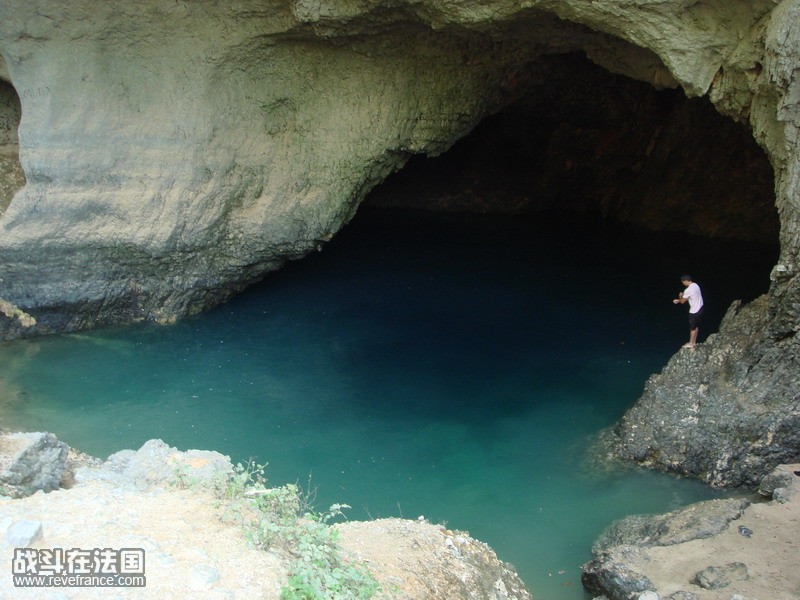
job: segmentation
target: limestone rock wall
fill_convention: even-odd
[[[372,40],[353,34],[326,41],[282,6],[259,2],[171,4],[153,0],[128,8],[118,4],[29,2],[24,8],[0,4],[0,45],[13,85],[21,100],[20,158],[28,180],[0,221],[0,296],[35,315],[38,333],[144,318],[164,321],[216,304],[280,264],[320,247],[350,218],[364,192],[403,162],[408,152],[438,151],[469,130],[499,92],[504,72],[495,68],[512,60],[489,40],[465,40],[412,23],[379,28]]]
[[[795,336],[775,340],[770,329],[768,298],[762,297],[746,306],[735,305],[728,311],[719,332],[692,350],[683,350],[673,357],[661,373],[650,378],[641,399],[626,414],[617,427],[619,455],[656,467],[697,477],[713,485],[755,486],[778,464],[795,461],[800,455],[800,340]]]

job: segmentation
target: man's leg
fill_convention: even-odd
[[[694,348],[696,344],[697,339],[699,330],[698,323],[699,319],[699,315],[690,314],[689,319],[690,337],[689,342],[683,345],[682,348]]]

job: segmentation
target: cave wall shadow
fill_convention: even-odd
[[[775,204],[774,176],[771,163],[746,126],[719,114],[706,98],[689,99],[678,89],[661,90],[600,68],[580,54],[550,55],[530,65],[529,83],[514,103],[486,118],[468,135],[439,157],[414,156],[405,167],[374,189],[365,202],[366,206],[415,208],[442,211],[520,214],[553,211],[593,213],[650,229],[777,244],[780,224]]]
[[[2,217],[14,196],[25,184],[25,176],[20,161],[18,132],[21,116],[21,106],[19,97],[14,87],[8,82],[0,80],[0,219]]]

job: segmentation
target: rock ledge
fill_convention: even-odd
[[[797,570],[797,532],[800,525],[800,465],[778,467],[766,480],[765,490],[770,488],[772,501],[756,503],[735,499],[699,503],[665,515],[629,517],[611,526],[598,542],[594,550],[595,558],[583,567],[583,581],[589,591],[609,600],[753,600],[757,599],[788,600],[800,597],[800,574]],[[781,487],[772,487],[779,481]]]

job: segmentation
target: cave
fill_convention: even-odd
[[[390,207],[475,215],[485,223],[498,216],[545,222],[556,213],[580,245],[582,223],[615,224],[671,236],[688,254],[694,240],[767,246],[772,253],[746,297],[719,308],[719,328],[694,348],[672,349],[647,366],[645,387],[609,395],[639,400],[620,413],[591,453],[681,475],[710,494],[720,487],[757,488],[777,466],[800,462],[800,262],[800,34],[797,1],[758,0],[749,3],[534,0],[529,2],[341,1],[139,2],[134,8],[86,0],[0,4],[0,337],[10,365],[37,385],[42,373],[63,375],[72,387],[72,424],[81,433],[91,425],[106,433],[115,413],[108,401],[83,413],[84,384],[71,368],[70,344],[86,344],[93,358],[123,357],[110,369],[100,367],[103,385],[129,381],[129,426],[175,423],[202,443],[225,445],[226,393],[268,387],[278,405],[303,409],[303,395],[321,399],[320,418],[305,426],[312,447],[353,390],[341,367],[361,366],[367,388],[393,366],[380,339],[354,359],[349,350],[374,329],[356,305],[337,307],[354,321],[338,338],[285,358],[277,341],[289,345],[309,332],[290,328],[303,318],[279,319],[280,336],[266,329],[260,337],[273,343],[261,366],[220,392],[213,381],[176,396],[170,383],[180,372],[213,377],[262,347],[247,325],[225,313],[228,306],[251,301],[254,289],[287,280],[333,252],[359,212],[393,216]],[[477,367],[492,359],[525,360],[520,348],[542,351],[529,361],[547,376],[579,386],[582,378],[547,366],[555,354],[529,341],[501,309],[493,312],[476,335],[506,328],[482,357],[458,361],[476,369],[453,385],[430,380],[453,365],[436,352],[425,354],[410,332],[436,328],[460,357],[468,345],[430,310],[422,328],[400,327],[390,335],[404,361],[423,355],[420,381],[435,389],[486,392],[505,365],[498,360],[489,377],[479,377]],[[446,404],[429,422],[459,421],[436,452],[446,458],[475,440],[466,426],[492,420],[469,405]],[[637,356],[608,367],[606,354],[621,356],[633,346],[629,337],[567,366],[600,370],[610,386]],[[352,418],[346,432],[365,439],[391,435],[404,416],[402,403],[386,402],[384,429],[368,430]],[[322,322],[330,309],[307,302],[338,298],[331,290],[299,294],[284,305]],[[524,402],[501,386],[492,398],[510,412],[485,443],[495,444]],[[172,404],[200,405],[200,392],[219,392],[196,423],[185,423]],[[150,362],[134,374],[129,358],[151,342],[172,336],[180,342],[145,357]],[[306,361],[320,364],[335,383],[320,389],[302,368]],[[509,470],[496,490],[527,477],[523,458],[502,464]],[[198,343],[191,328],[205,317],[224,326]],[[437,434],[423,423],[406,431],[392,446],[402,451],[420,430]],[[271,420],[240,420],[256,441]],[[138,408],[144,399],[167,408],[164,420]],[[299,380],[285,386],[279,372],[286,364],[301,371]],[[336,459],[336,435],[313,452]],[[466,484],[463,494],[482,507],[482,492]],[[749,256],[731,253],[728,268],[749,265]],[[142,394],[131,388],[154,377],[160,385]],[[571,314],[588,321],[582,292]],[[239,337],[247,341],[240,356],[226,354]],[[576,338],[568,349],[593,350],[591,344]],[[512,302],[500,284],[490,296]],[[535,397],[537,380],[518,386]],[[22,412],[37,406],[18,393]],[[269,304],[254,317],[269,322]],[[185,359],[173,369],[164,368],[176,355]],[[247,396],[255,411],[264,398]],[[375,478],[394,475],[378,465]],[[538,298],[534,280],[524,294]],[[87,329],[89,337],[60,335]],[[609,324],[619,317],[607,303]],[[290,432],[279,451],[295,443]],[[461,492],[446,482],[438,491]],[[404,298],[405,284],[389,302]]]
[[[434,4],[378,6],[312,6],[300,1],[278,6],[261,21],[244,8],[147,5],[137,14],[97,11],[85,1],[58,10],[42,0],[19,12],[5,11],[0,71],[19,93],[25,119],[22,167],[28,179],[0,220],[4,257],[1,298],[37,322],[27,328],[14,319],[0,320],[0,337],[10,338],[143,320],[166,323],[220,304],[284,264],[323,247],[355,213],[366,193],[408,162],[442,154],[467,135],[436,167],[440,178],[456,178],[471,189],[439,195],[437,204],[460,203],[475,211],[487,210],[486,181],[503,182],[503,193],[494,186],[493,210],[526,212],[553,208],[586,211],[644,226],[773,243],[780,229],[781,257],[774,274],[782,291],[794,277],[794,209],[788,135],[781,128],[793,105],[772,88],[791,89],[779,52],[790,52],[780,36],[785,10],[763,2],[725,16],[696,5],[685,13],[668,4],[642,12],[628,6],[612,17],[599,6],[497,6],[497,12]],[[446,164],[471,144],[482,147],[499,165],[480,182],[470,173],[454,173]],[[61,25],[42,36],[28,34],[29,20],[51,12]],[[61,49],[78,39],[86,51],[79,70]],[[784,335],[793,329],[789,308],[776,312]],[[179,21],[181,33],[163,45],[144,42],[174,30]],[[491,139],[490,123],[516,131],[514,136]],[[693,143],[705,135],[719,135],[716,146]],[[190,76],[181,56],[194,56]]]
[[[722,115],[705,99],[689,99],[678,89],[661,89],[606,71],[580,54],[546,56],[520,77],[533,81],[512,104],[485,118],[474,130],[440,157],[417,156],[368,195],[365,206],[425,209],[435,211],[517,215],[554,212],[592,214],[654,230],[682,232],[700,236],[754,241],[777,246],[780,223],[775,205],[774,176],[770,161],[746,126]]]
[[[744,390],[745,401],[766,405],[775,417],[764,431],[751,422],[729,443],[747,450],[712,449],[688,467],[678,426],[669,435],[623,421],[619,431],[624,456],[719,484],[752,485],[774,462],[800,455],[792,423],[800,419],[792,391],[796,381],[800,231],[798,211],[798,46],[794,3],[763,0],[746,5],[600,2],[460,3],[287,2],[227,5],[146,2],[126,12],[84,0],[68,4],[37,0],[18,7],[0,6],[0,68],[10,166],[5,170],[0,229],[0,339],[5,340],[144,321],[168,324],[220,305],[288,263],[321,250],[356,213],[367,192],[409,163],[367,203],[392,205],[390,188],[410,185],[403,178],[431,182],[421,200],[425,207],[529,214],[544,210],[580,211],[647,227],[774,244],[778,236],[779,256],[769,274],[769,292],[754,302],[732,305],[708,353],[690,362],[675,356],[643,403],[665,400],[658,392],[690,376],[716,385],[697,391],[723,405],[733,388]],[[671,414],[691,412],[690,401]],[[15,155],[17,132],[23,152]]]

